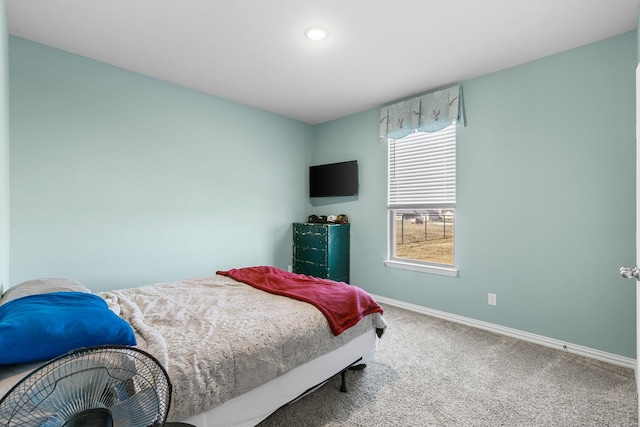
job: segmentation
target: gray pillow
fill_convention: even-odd
[[[23,282],[8,289],[4,294],[0,300],[0,305],[4,304],[8,302],[28,295],[41,294],[56,292],[80,292],[91,293],[91,291],[84,285],[72,279],[66,278],[41,278]]]

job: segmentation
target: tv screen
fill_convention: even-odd
[[[357,160],[336,163],[312,166],[309,169],[309,189],[310,197],[354,196],[358,194],[358,169]]]

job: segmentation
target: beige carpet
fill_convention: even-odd
[[[390,306],[384,304],[385,316],[390,325],[385,335],[378,342],[378,349],[374,360],[364,371],[349,371],[347,376],[349,392],[341,394],[339,374],[311,395],[282,408],[261,423],[259,427],[282,426],[507,426],[637,426],[637,403],[634,371],[606,363]]]

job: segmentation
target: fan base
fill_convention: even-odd
[[[77,414],[65,422],[64,427],[113,427],[113,419],[109,410],[102,408],[97,408],[84,411]]]

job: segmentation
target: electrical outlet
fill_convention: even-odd
[[[497,299],[496,294],[492,293],[488,293],[488,304],[494,306],[498,305],[497,304]]]
[[[290,272],[292,272],[293,271],[292,266],[293,265],[288,265],[287,267],[287,271]]]

